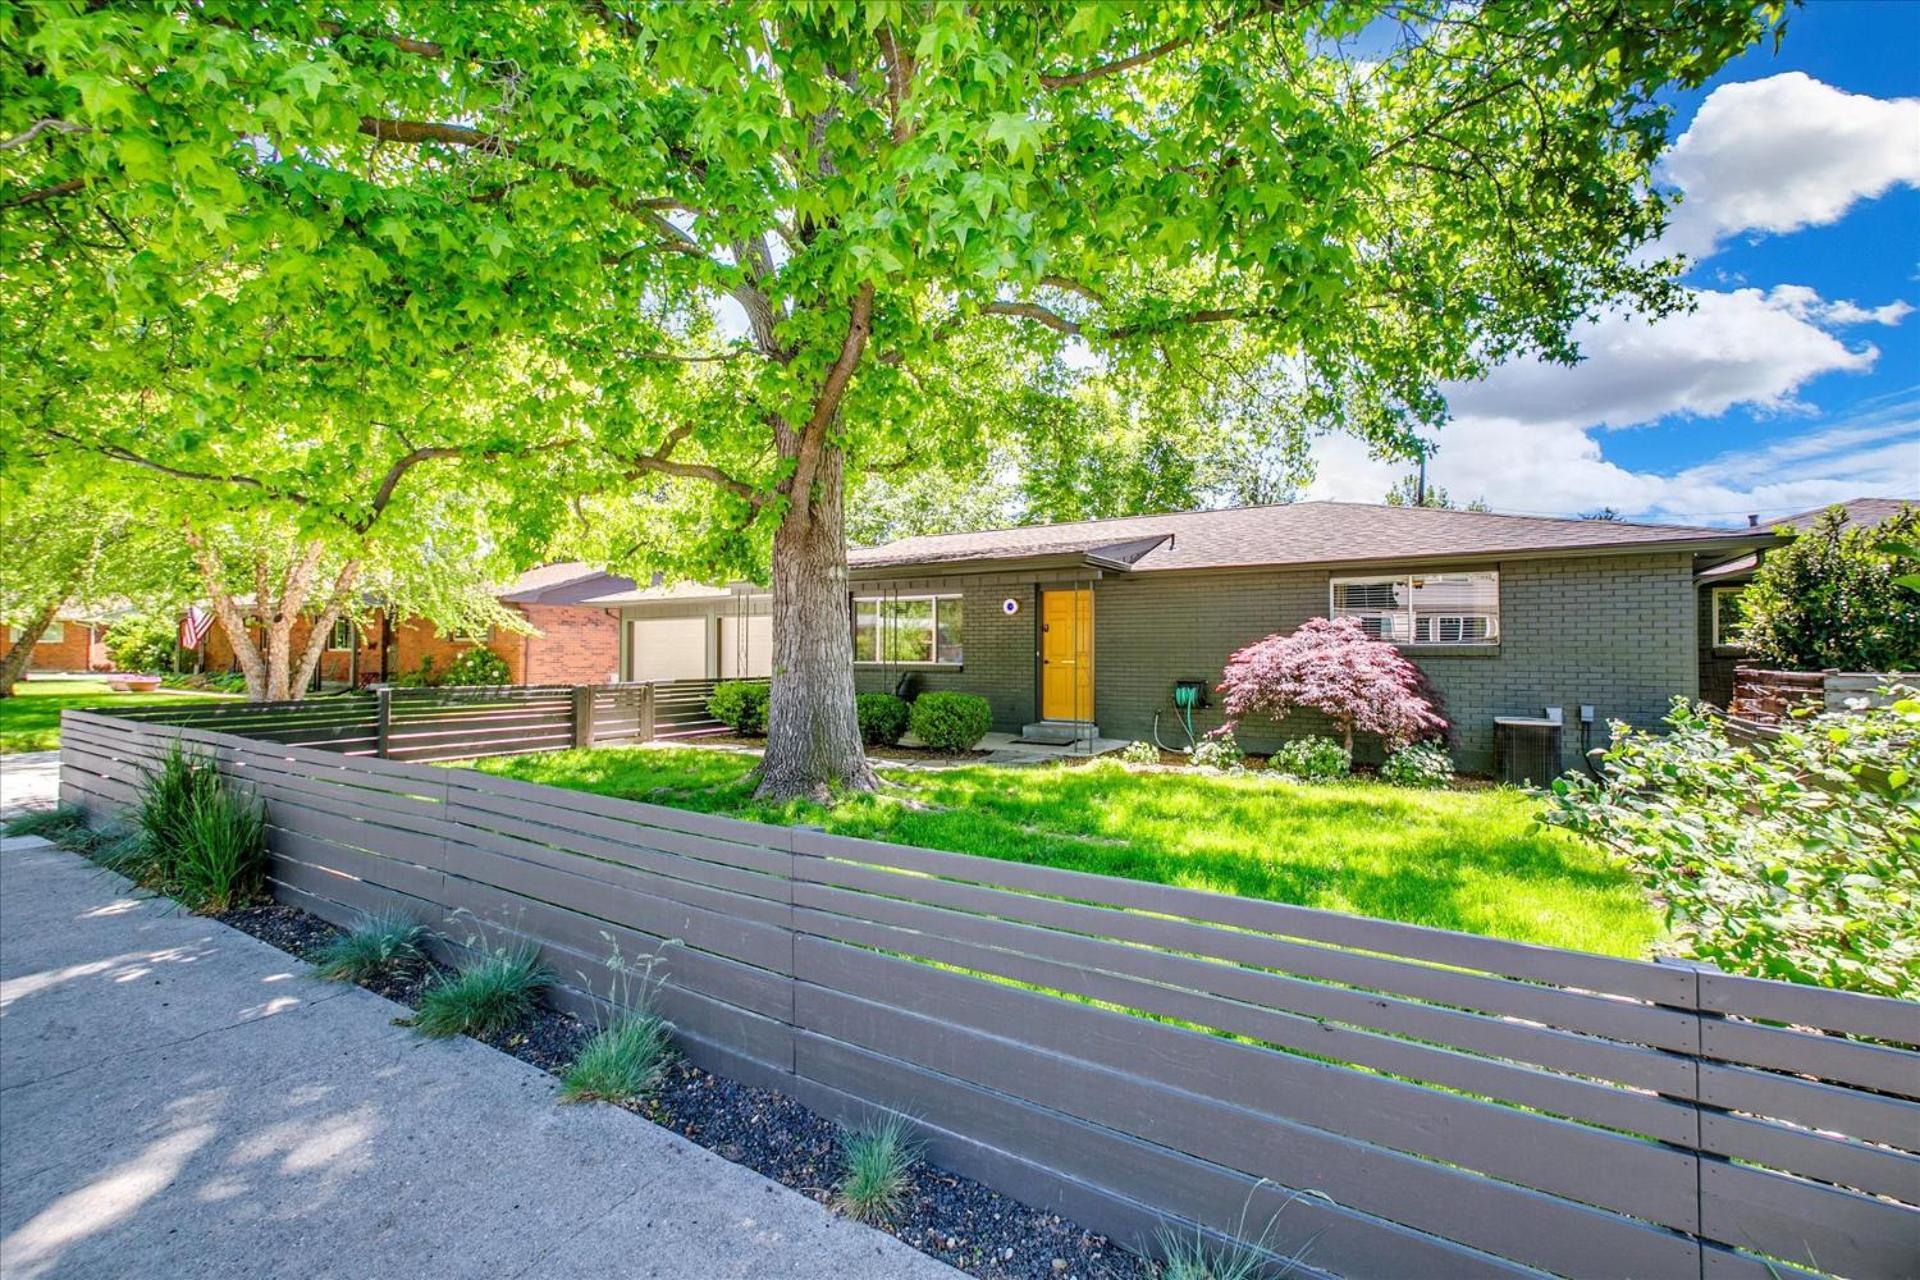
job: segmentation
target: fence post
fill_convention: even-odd
[[[376,756],[383,759],[389,756],[392,710],[392,686],[381,685],[375,689],[377,714],[376,721]]]
[[[655,685],[649,681],[640,688],[637,710],[637,740],[641,742],[651,742],[655,735]]]
[[[590,685],[575,685],[572,691],[573,744],[576,749],[592,747],[594,735],[594,699],[595,687]]]

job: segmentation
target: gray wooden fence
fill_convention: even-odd
[[[141,771],[177,737],[267,802],[277,895],[338,923],[365,909],[400,905],[452,937],[532,938],[561,977],[555,1003],[586,1011],[608,992],[604,960],[614,943],[629,957],[666,950],[662,1005],[695,1062],[849,1121],[893,1111],[912,1118],[942,1164],[1136,1245],[1170,1223],[1259,1236],[1282,1254],[1306,1246],[1311,1268],[1345,1276],[1793,1277],[1810,1271],[1869,1279],[1915,1275],[1920,1249],[1920,1004],[1495,940],[1267,902],[719,818],[480,775],[83,713],[67,713],[62,736],[62,798],[107,813],[132,804]]]
[[[130,720],[217,731],[272,742],[403,761],[426,762],[704,736],[726,731],[705,709],[714,681],[636,682],[596,685],[406,688],[381,686],[365,692],[281,702],[210,702],[130,708],[114,714]]]

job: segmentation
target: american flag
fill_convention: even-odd
[[[182,620],[180,630],[180,643],[183,648],[190,649],[198,648],[210,629],[214,619],[212,614],[195,605],[189,608]]]

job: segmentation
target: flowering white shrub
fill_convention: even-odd
[[[1213,731],[1201,739],[1194,747],[1190,759],[1193,767],[1223,770],[1235,770],[1243,766],[1245,754],[1238,744],[1230,727]]]
[[[1127,763],[1136,764],[1159,764],[1161,756],[1159,749],[1151,743],[1143,741],[1132,741],[1118,753],[1119,759]]]
[[[1325,736],[1309,736],[1286,742],[1270,756],[1269,765],[1271,769],[1307,781],[1326,781],[1346,776],[1351,770],[1351,752],[1341,744]]]
[[[1350,756],[1356,730],[1378,734],[1393,748],[1446,730],[1447,722],[1434,709],[1433,696],[1423,674],[1390,643],[1369,638],[1356,618],[1315,618],[1304,623],[1289,635],[1272,635],[1231,655],[1219,687],[1227,714],[1235,721],[1254,714],[1266,714],[1277,720],[1300,708],[1316,709],[1333,721]]]
[[[1390,754],[1380,767],[1379,774],[1382,780],[1398,786],[1433,788],[1446,786],[1453,777],[1452,761],[1445,749],[1438,744],[1427,742],[1404,747]]]

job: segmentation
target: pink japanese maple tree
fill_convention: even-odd
[[[1390,643],[1367,636],[1359,620],[1313,618],[1288,635],[1273,634],[1242,649],[1231,656],[1219,687],[1227,714],[1235,722],[1249,715],[1264,714],[1280,719],[1299,707],[1321,711],[1337,725],[1350,753],[1355,730],[1379,734],[1391,749],[1446,732],[1448,725],[1435,709],[1433,692],[1422,672]]]

